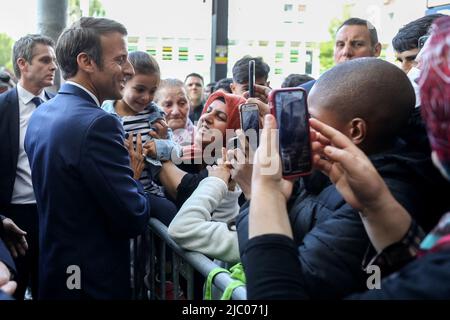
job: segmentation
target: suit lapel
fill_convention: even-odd
[[[10,89],[10,93],[8,98],[9,102],[9,109],[11,113],[10,117],[9,134],[10,139],[12,162],[15,171],[17,167],[19,148],[20,125],[19,124],[20,120],[19,105],[17,89],[18,88]]]
[[[44,90],[45,96],[47,99],[48,100],[52,99],[55,95],[51,93]]]

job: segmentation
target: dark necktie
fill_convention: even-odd
[[[35,104],[36,108],[39,107],[40,104],[44,102],[40,97],[34,97],[31,101]]]

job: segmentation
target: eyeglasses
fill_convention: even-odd
[[[429,35],[423,35],[425,36],[421,36],[418,40],[418,47],[420,51],[424,46],[429,37]]]

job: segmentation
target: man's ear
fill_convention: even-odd
[[[350,125],[349,137],[355,145],[360,145],[365,140],[367,133],[367,125],[365,121],[363,119],[359,118],[355,118],[351,120]]]
[[[230,85],[230,88],[233,94],[237,94],[235,93],[236,91],[236,85],[233,81]]]
[[[94,66],[96,66],[95,62],[91,59],[87,53],[83,52],[82,52],[78,54],[77,59],[78,68],[83,71],[88,73],[92,73],[94,70]]]
[[[22,71],[26,68],[28,63],[27,62],[24,58],[20,57],[22,58],[18,58],[16,62],[17,62],[17,66],[18,66],[21,72],[22,75]]]
[[[379,57],[381,53],[382,47],[381,43],[378,42],[375,46],[374,49],[374,57]]]

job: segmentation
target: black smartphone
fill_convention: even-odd
[[[272,91],[269,97],[269,101],[271,105],[271,112],[276,118],[279,131],[279,150],[282,163],[283,178],[292,178],[309,174],[312,169],[312,151],[310,138],[309,121],[309,115],[307,107],[307,98],[305,90],[301,88],[285,88]]]
[[[241,128],[244,132],[248,140],[254,152],[259,144],[259,132],[260,128],[259,123],[260,125],[259,109],[257,103],[245,103],[239,106],[240,116],[240,120]]]
[[[250,60],[249,63],[249,78],[248,82],[249,92],[249,97],[255,97],[255,86],[254,88],[255,82],[255,62],[254,60]]]

